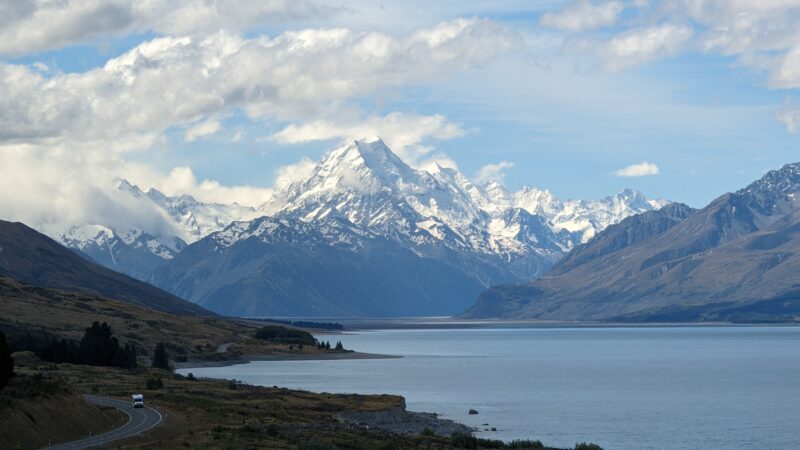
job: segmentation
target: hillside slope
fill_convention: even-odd
[[[797,198],[800,191],[800,164],[791,164],[770,173],[742,190],[721,196],[702,209],[695,211],[676,205],[628,219],[603,231],[590,242],[575,249],[546,276],[522,285],[495,286],[481,295],[475,305],[464,313],[463,317],[480,318],[490,317],[573,320],[657,321],[729,320],[742,321],[787,321],[800,314],[800,258],[795,256],[800,250],[800,203]]]
[[[155,287],[105,268],[86,260],[48,237],[21,223],[0,221],[0,276],[12,278],[24,283],[44,287],[74,290],[116,299],[151,308],[174,313],[207,316],[213,313]]]

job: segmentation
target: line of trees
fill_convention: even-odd
[[[64,363],[131,368],[137,367],[137,357],[138,351],[134,343],[127,343],[122,347],[118,339],[114,337],[110,326],[106,322],[100,323],[95,320],[90,327],[86,328],[83,336],[79,342],[63,338],[56,337],[43,332],[35,334],[29,332],[15,336],[11,339],[10,346],[12,351],[31,351],[39,358],[44,361],[56,363]]]
[[[13,360],[10,353],[20,351],[31,351],[40,359],[46,362],[127,368],[134,368],[138,366],[137,360],[138,350],[135,344],[131,342],[121,345],[108,324],[96,321],[86,329],[80,341],[56,337],[44,331],[34,332],[29,331],[12,333],[8,342],[4,334],[0,331],[0,390],[4,386],[13,370]],[[165,343],[161,342],[154,349],[151,367],[167,370],[172,370],[171,364]]]
[[[331,350],[331,345],[329,341],[320,341],[322,340],[318,341],[316,345],[318,349],[329,350]],[[339,351],[343,351],[344,349],[342,344],[341,341],[337,341],[336,346],[335,344],[334,350]]]

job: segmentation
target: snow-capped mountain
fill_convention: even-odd
[[[242,206],[235,203],[227,205],[200,202],[188,195],[169,197],[152,187],[146,192],[125,180],[118,180],[116,186],[120,206],[128,210],[131,222],[118,225],[84,223],[52,236],[67,247],[81,252],[97,262],[107,267],[145,281],[149,280],[153,272],[180,253],[187,244],[194,242],[211,233],[222,229],[235,220],[250,220],[260,215],[255,208]]]
[[[96,262],[110,269],[127,274],[138,279],[148,279],[154,270],[175,257],[187,244],[178,237],[157,237],[134,227],[122,232],[118,232],[111,228],[99,225],[85,224],[79,226],[75,226],[57,236],[57,240],[67,247],[78,250]]]
[[[608,228],[561,260],[546,276],[525,283],[493,287],[481,295],[475,305],[462,315],[469,318],[488,318],[630,322],[684,322],[793,323],[800,314],[800,163],[791,163],[772,171],[738,191],[721,195],[700,210],[676,203],[659,210],[629,218],[617,225]]]
[[[381,141],[351,141],[327,153],[306,178],[273,187],[271,196],[258,208],[200,202],[188,195],[169,197],[152,188],[145,192],[125,181],[119,182],[119,195],[134,200],[137,208],[155,213],[166,225],[158,233],[144,227],[81,226],[60,235],[59,240],[108,266],[140,278],[220,312],[236,314],[338,315],[355,312],[362,315],[392,315],[413,313],[413,305],[426,314],[450,314],[465,308],[482,289],[494,284],[520,281],[541,275],[573,247],[590,239],[595,233],[631,215],[658,208],[669,202],[648,200],[639,192],[628,190],[597,201],[560,200],[548,191],[527,187],[512,193],[496,182],[478,186],[459,171],[434,164],[423,171],[407,165]]]
[[[671,202],[663,199],[649,200],[639,191],[626,189],[613,196],[609,196],[599,200],[573,200],[561,201],[549,191],[526,186],[516,192],[510,193],[500,184],[493,182],[484,187],[487,196],[497,205],[521,208],[532,214],[544,217],[553,225],[554,229],[566,230],[578,236],[578,243],[585,243],[598,232],[613,224],[618,223],[625,218],[651,210],[659,209]]]
[[[344,218],[353,223],[382,234],[421,245],[435,241],[452,248],[468,249],[487,254],[497,254],[509,259],[533,252],[556,258],[578,243],[586,242],[597,232],[631,215],[662,207],[669,202],[662,200],[649,200],[637,191],[625,190],[614,196],[595,201],[572,200],[561,201],[548,191],[526,187],[512,194],[496,181],[479,187],[458,171],[435,164],[427,170],[417,170],[407,165],[379,140],[374,142],[351,142],[332,151],[324,157],[308,179],[291,185],[275,194],[286,200],[282,206],[268,211],[273,215],[294,217],[310,223],[329,216]],[[541,221],[533,233],[523,220]]]
[[[528,188],[512,194],[496,183],[479,187],[458,171],[436,165],[424,171],[408,166],[380,140],[372,142],[352,141],[327,153],[307,178],[273,189],[273,195],[260,210],[270,216],[234,223],[190,246],[152,279],[158,285],[213,310],[227,314],[276,315],[373,315],[450,314],[465,308],[478,293],[492,284],[528,279],[540,275],[574,247],[599,230],[630,215],[659,207],[661,202],[649,201],[636,191],[627,191],[599,201],[560,201],[549,192]]]

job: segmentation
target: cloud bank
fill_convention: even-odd
[[[37,63],[0,63],[0,217],[22,221],[49,231],[84,222],[110,223],[120,217],[120,206],[114,204],[114,179],[125,178],[145,188],[155,187],[167,194],[189,193],[202,201],[258,205],[270,197],[272,189],[249,186],[226,186],[212,179],[199,180],[189,166],[159,169],[128,157],[133,153],[167,147],[166,133],[178,129],[185,142],[196,142],[223,130],[223,119],[237,113],[256,124],[290,123],[272,137],[287,144],[380,133],[412,160],[429,152],[425,139],[449,139],[463,135],[463,128],[440,115],[424,115],[395,112],[380,116],[363,115],[354,101],[384,91],[435,81],[478,66],[518,45],[519,36],[494,22],[481,19],[457,19],[400,35],[340,28],[288,31],[273,37],[263,35],[248,37],[227,30],[226,22],[248,25],[239,15],[252,15],[254,24],[263,16],[319,13],[305,2],[251,2],[249,7],[261,9],[235,11],[239,1],[150,3],[163,17],[145,17],[141,11],[149,2],[56,2],[2,3],[1,53],[51,48],[57,42],[79,41],[129,22],[123,30],[144,29],[187,34],[152,38],[92,70],[66,74]],[[285,182],[309,166],[303,161],[278,172],[277,182]],[[212,17],[215,25],[204,25],[203,20],[188,20],[187,13],[195,18]],[[107,14],[108,22],[85,23],[87,17],[100,18]],[[28,26],[40,30],[41,37],[23,33]],[[208,12],[204,8],[226,9]]]

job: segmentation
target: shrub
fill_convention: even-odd
[[[163,379],[159,376],[154,376],[149,378],[148,378],[146,382],[146,386],[147,390],[156,390],[160,389],[164,387],[163,383]]]
[[[544,449],[544,446],[542,442],[538,440],[514,440],[506,445],[507,448],[516,449]]]
[[[310,441],[305,443],[300,444],[299,449],[302,450],[336,450],[337,448],[335,445],[325,441],[320,441],[315,438]]]
[[[587,443],[583,442],[585,443],[577,443],[574,448],[576,450],[604,450],[599,445],[592,443]]]
[[[8,381],[12,378],[14,373],[13,370],[14,361],[11,355],[10,349],[8,345],[4,334],[0,331],[0,391],[7,385]]]

